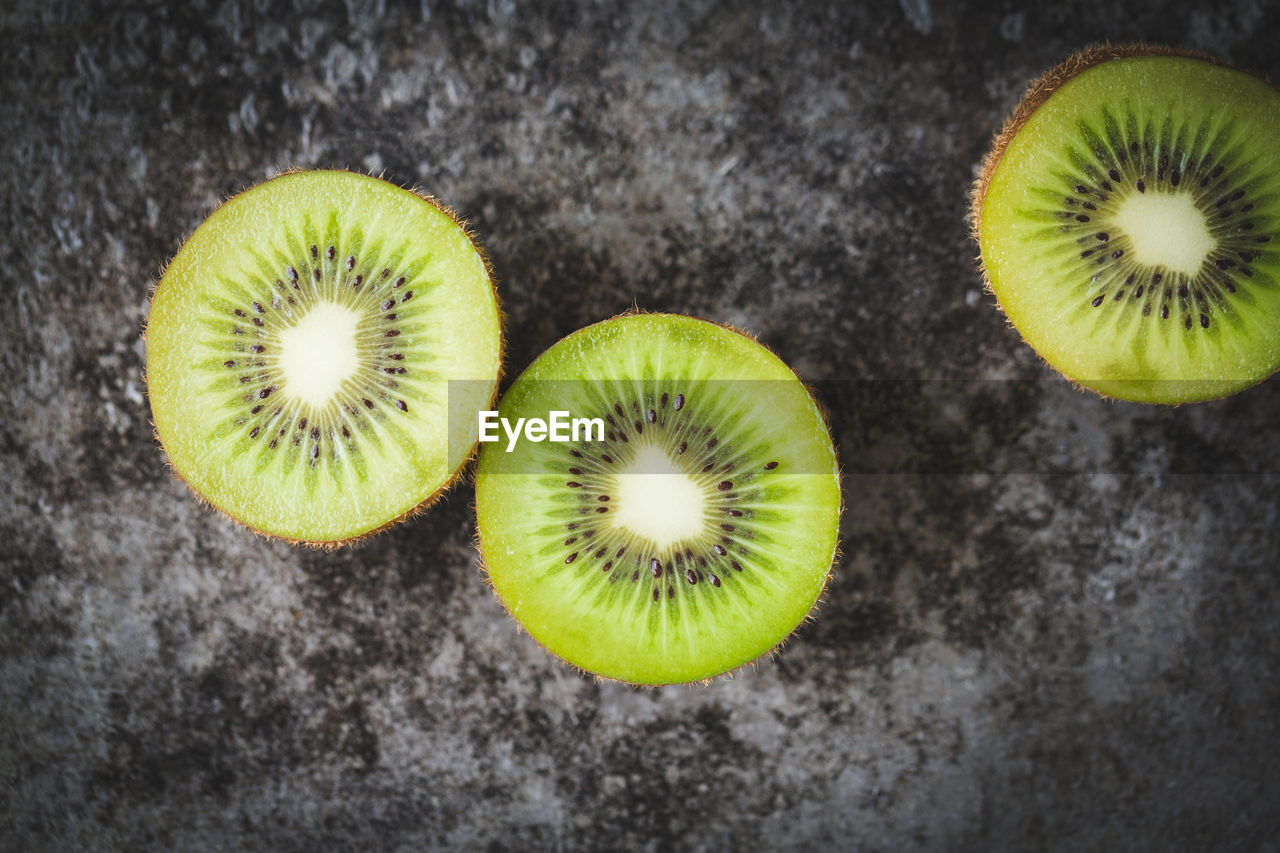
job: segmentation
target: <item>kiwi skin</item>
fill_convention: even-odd
[[[427,510],[444,497],[468,472],[477,455],[478,441],[472,444],[460,465],[438,489],[418,504],[375,528],[355,536],[333,540],[313,540],[284,537],[257,529],[210,502],[187,482],[168,457],[153,419],[149,419],[150,431],[170,474],[182,484],[201,506],[268,541],[281,541],[289,545],[328,551],[355,544],[385,531]],[[480,260],[490,283],[498,325],[498,371],[489,393],[488,408],[494,408],[503,374],[506,356],[505,315],[490,257],[468,222],[452,208],[415,185],[408,187],[386,179],[384,170],[378,174],[330,166],[327,171],[345,172],[375,179],[412,193],[428,203],[446,216],[463,233]],[[201,224],[226,203],[256,187],[275,179],[312,170],[294,166],[258,183],[242,186],[239,191],[220,198],[214,210],[201,220]],[[145,349],[155,294],[170,264],[171,260],[163,263],[148,292],[148,313],[139,332]],[[144,365],[141,381],[150,406],[150,397],[147,372]],[[179,245],[179,251],[196,232],[192,231],[183,237]]]
[[[778,657],[787,643],[801,627],[815,620],[826,600],[829,586],[842,558],[839,524],[845,509],[844,473],[840,463],[839,449],[832,433],[830,416],[810,385],[804,382],[784,359],[749,331],[724,323],[694,315],[653,312],[634,307],[584,327],[580,331],[619,319],[635,316],[695,318],[743,337],[764,349],[783,364],[808,395],[832,445],[839,495],[836,517],[837,534],[834,548],[824,576],[822,587],[812,606],[791,632],[767,652],[716,675],[675,684],[708,687],[716,681],[731,678],[746,669],[757,669],[761,661]],[[614,683],[634,688],[652,689],[670,685],[658,683],[636,683],[587,670],[549,649],[534,637],[498,594],[485,559],[476,509],[476,499],[473,494],[472,510],[477,522],[473,543],[478,555],[478,564],[485,583],[493,596],[508,614],[520,633],[524,633],[547,655],[599,684]]]
[[[971,185],[968,219],[970,234],[975,243],[980,243],[980,228],[987,189],[1008,146],[1034,112],[1062,85],[1089,68],[1112,60],[1148,56],[1165,56],[1195,59],[1221,67],[1250,74],[1278,91],[1280,87],[1266,77],[1232,65],[1200,51],[1139,42],[1114,45],[1104,42],[1078,51],[1030,82],[1023,98],[995,136],[992,145],[983,159],[978,176]],[[980,253],[977,259],[985,290],[993,296],[1003,312],[1007,314],[991,284],[985,262]],[[1114,399],[1096,389],[1064,376],[1075,387],[1105,399]],[[1217,400],[1233,395],[1243,388],[1220,395]],[[1175,402],[1156,405],[1181,405]],[[1047,365],[1047,360],[1039,356]]]

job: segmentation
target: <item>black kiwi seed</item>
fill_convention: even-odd
[[[1245,187],[1235,186],[1225,164],[1201,152],[1222,143],[1217,129],[1209,126],[1166,130],[1158,137],[1139,136],[1133,127],[1113,126],[1108,130],[1111,144],[1091,145],[1089,151],[1097,153],[1097,173],[1088,165],[1080,166],[1088,180],[1078,178],[1060,187],[1067,190],[1053,214],[1065,222],[1060,227],[1064,238],[1075,242],[1075,254],[1082,260],[1081,285],[1089,284],[1083,295],[1095,309],[1109,302],[1115,306],[1105,311],[1126,311],[1141,304],[1144,317],[1152,313],[1152,301],[1165,303],[1175,295],[1185,301],[1209,286],[1217,304],[1228,294],[1234,294],[1255,275],[1250,265],[1257,260],[1245,246],[1257,224],[1243,216],[1254,208]],[[1091,221],[1100,217],[1105,222],[1114,209],[1108,191],[1145,193],[1149,179],[1178,186],[1184,177],[1192,178],[1180,192],[1188,193],[1197,207],[1209,218],[1211,232],[1218,245],[1203,270],[1186,276],[1134,261],[1122,235],[1109,228],[1090,227]],[[1199,310],[1183,314],[1183,328],[1209,330],[1213,325],[1214,306],[1196,295]],[[1174,149],[1169,136],[1196,140],[1191,150]],[[1171,311],[1167,304],[1160,304],[1159,317],[1168,320]],[[1209,284],[1207,270],[1226,274]],[[1178,281],[1172,292],[1163,284],[1168,276]]]
[[[649,594],[652,602],[662,602],[662,586],[667,587],[667,599],[677,600],[676,590],[683,584],[662,582],[664,575],[680,579],[692,589],[705,580],[708,591],[722,589],[724,573],[744,571],[741,563],[730,555],[734,550],[741,556],[741,543],[755,536],[749,527],[741,531],[731,522],[752,515],[734,506],[752,498],[735,491],[756,476],[749,469],[733,477],[724,476],[739,469],[733,455],[739,451],[714,434],[712,426],[658,418],[659,410],[682,411],[689,400],[681,393],[661,391],[650,396],[609,403],[604,419],[614,427],[606,432],[606,440],[616,447],[584,453],[585,447],[566,448],[564,471],[569,475],[562,482],[581,497],[570,511],[578,520],[564,526],[569,534],[558,539],[564,564],[578,566],[587,555],[604,576],[590,572],[601,583],[616,583],[620,576],[613,572],[625,558],[633,584],[647,574],[655,583]],[[688,452],[691,441],[701,443],[706,450],[717,449],[727,457],[704,456],[699,467],[703,473],[721,475],[705,485],[720,497],[719,513],[725,521],[713,522],[719,541],[699,543],[696,538],[669,552],[627,556],[628,546],[617,542],[615,529],[597,514],[608,513],[616,498],[601,479],[605,472],[592,466],[591,460],[603,465],[626,464],[630,451],[625,448],[628,438],[643,435],[646,426],[656,438],[648,439],[665,446],[675,459]],[[779,463],[774,459],[763,464],[764,470],[775,470]],[[728,568],[711,571],[716,561],[723,561]],[[589,547],[583,548],[584,540],[594,536]]]

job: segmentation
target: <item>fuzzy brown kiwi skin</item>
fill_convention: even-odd
[[[980,245],[981,218],[987,190],[1009,144],[1033,114],[1062,85],[1089,68],[1112,60],[1136,57],[1167,56],[1196,59],[1216,66],[1250,74],[1280,92],[1280,88],[1267,77],[1230,64],[1208,54],[1194,50],[1140,42],[1114,45],[1105,42],[1078,51],[1028,84],[1025,95],[996,135],[991,147],[983,159],[978,176],[971,186],[969,201],[968,224],[972,239]],[[985,291],[992,295],[1006,318],[1006,325],[1016,330],[992,286],[985,263],[979,251],[977,261]],[[1080,390],[1109,401],[1116,399],[1064,376],[1071,385]],[[1247,389],[1240,389],[1202,402],[1228,397]],[[1181,406],[1181,403],[1157,403],[1148,405]],[[1041,361],[1052,368],[1041,356]]]
[[[545,654],[600,684],[621,684],[632,688],[653,690],[666,686],[708,687],[717,681],[731,679],[746,668],[757,669],[760,662],[766,658],[775,659],[802,625],[813,622],[826,600],[828,586],[842,558],[839,523],[845,509],[843,484],[844,476],[836,443],[831,430],[829,416],[810,386],[799,377],[787,362],[750,332],[727,324],[694,315],[676,315],[665,312],[651,312],[634,306],[627,310],[587,326],[582,329],[630,316],[676,316],[701,320],[744,337],[762,347],[779,359],[805,390],[814,404],[823,427],[831,441],[836,461],[836,473],[839,484],[840,502],[837,509],[837,539],[830,563],[824,575],[823,585],[813,605],[793,630],[770,649],[753,659],[712,677],[670,684],[640,684],[606,676],[586,670],[543,646],[510,611],[497,593],[485,561],[480,539],[476,498],[473,496],[471,508],[476,524],[473,546],[478,554],[478,566],[491,594],[511,617],[519,632],[527,634]]]
[[[269,541],[327,551],[358,543],[383,532],[427,510],[440,500],[461,480],[477,457],[478,441],[474,442],[455,471],[438,489],[412,508],[379,526],[363,533],[337,540],[310,540],[285,537],[259,530],[211,503],[187,482],[168,459],[154,422],[149,420],[152,436],[165,461],[165,466],[173,477],[183,484],[203,507]],[[498,388],[502,378],[506,356],[505,316],[490,258],[468,223],[453,209],[417,186],[407,188],[386,179],[384,171],[376,174],[331,166],[325,170],[346,172],[372,178],[411,192],[447,216],[464,234],[481,261],[488,279],[498,321],[498,373],[490,389],[487,408],[493,408],[497,400]],[[159,275],[150,285],[148,296],[148,314],[139,332],[145,348],[146,338],[154,296],[168,267],[167,263],[161,266]],[[239,192],[221,199],[215,209],[253,188],[266,181],[241,188]],[[292,167],[266,180],[314,170],[300,167]],[[144,366],[142,381],[144,389],[149,389]],[[180,243],[179,250],[193,235],[187,234]]]

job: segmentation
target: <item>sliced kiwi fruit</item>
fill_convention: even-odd
[[[474,448],[475,436],[448,430],[449,412],[472,412],[491,404],[496,391],[501,349],[500,312],[483,254],[451,213],[434,201],[370,176],[340,171],[286,173],[246,191],[220,206],[186,241],[164,273],[153,296],[146,330],[147,386],[156,432],[175,472],[206,502],[263,534],[296,542],[335,544],[378,530],[422,506],[453,480]]]
[[[1073,381],[1106,396],[1154,403],[1181,403],[1222,397],[1257,383],[1276,371],[1280,358],[1280,91],[1262,79],[1198,55],[1146,45],[1095,48],[1074,56],[1033,84],[989,153],[972,195],[971,225],[979,243],[986,281],[1014,326],[1044,359]]]
[[[628,314],[569,334],[534,361],[504,396],[498,414],[506,421],[500,440],[483,444],[475,478],[479,545],[493,588],[510,613],[551,653],[599,677],[640,684],[704,681],[753,660],[778,646],[813,609],[827,581],[836,549],[841,500],[836,458],[826,423],[807,389],[781,360],[747,335],[710,322],[678,315]],[[507,439],[520,418],[548,420],[558,410],[565,423],[598,419],[599,431],[562,429],[566,441]]]

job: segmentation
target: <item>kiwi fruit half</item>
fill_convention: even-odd
[[[152,300],[146,331],[147,387],[157,436],[177,474],[205,501],[261,533],[297,542],[324,544],[346,541],[382,528],[426,503],[455,477],[474,447],[474,433],[460,437],[448,429],[449,412],[472,412],[490,405],[496,392],[501,346],[499,307],[483,255],[451,213],[430,199],[369,176],[339,170],[286,173],[246,191],[220,206],[186,241],[162,276]]]
[[[476,479],[476,505],[480,548],[493,588],[508,610],[546,650],[584,670],[608,679],[644,684],[704,681],[775,649],[811,611],[825,587],[836,549],[841,499],[835,451],[824,419],[809,391],[780,359],[748,336],[714,323],[678,315],[630,314],[589,326],[559,341],[532,363],[505,394],[498,414],[506,421],[500,441],[482,444]],[[545,420],[558,409],[567,420],[599,420],[599,431],[563,432],[568,441],[530,440],[528,429],[514,442],[505,434],[520,418]]]
[[[1033,84],[989,153],[972,196],[971,225],[979,243],[986,281],[1014,326],[1041,356],[1071,380],[1106,396],[1145,402],[1180,403],[1223,397],[1263,380],[1280,366],[1280,92],[1265,80],[1198,55],[1147,45],[1096,48],[1077,54]]]

